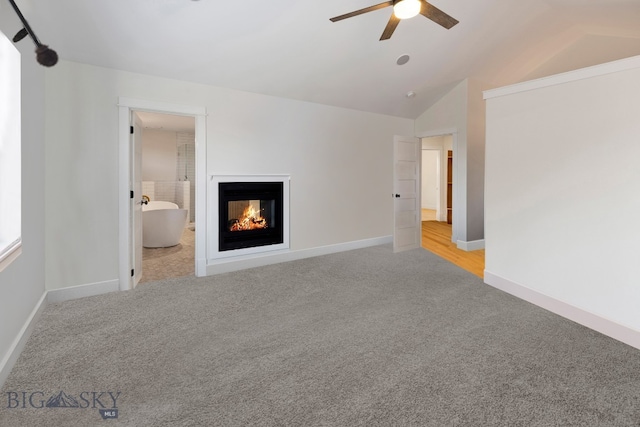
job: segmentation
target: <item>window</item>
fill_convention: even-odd
[[[0,271],[19,255],[21,248],[21,111],[20,92],[21,88],[20,71],[20,55],[12,43],[4,34],[0,31]]]

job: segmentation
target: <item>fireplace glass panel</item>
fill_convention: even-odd
[[[273,222],[275,206],[275,200],[249,200],[229,201],[227,215],[229,219],[228,224],[228,231],[237,232],[272,228],[276,225]]]
[[[219,187],[219,217],[220,221],[219,232],[219,251],[224,251],[254,247],[279,244],[283,243],[283,184],[279,182],[220,182]]]

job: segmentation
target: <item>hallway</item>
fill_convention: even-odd
[[[468,251],[464,251],[457,248],[456,244],[451,241],[452,230],[451,225],[446,223],[432,220],[425,220],[425,218],[435,218],[435,214],[427,210],[423,210],[422,215],[422,247],[436,254],[481,278],[484,278],[485,250]]]

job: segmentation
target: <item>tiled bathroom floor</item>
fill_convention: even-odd
[[[195,274],[195,231],[188,229],[185,229],[181,239],[181,243],[175,246],[167,248],[143,248],[142,260],[142,277],[139,283],[151,282],[168,278],[187,276]]]

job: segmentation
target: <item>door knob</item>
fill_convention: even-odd
[[[400,194],[395,194],[396,199],[397,198],[400,198],[401,197]]]

